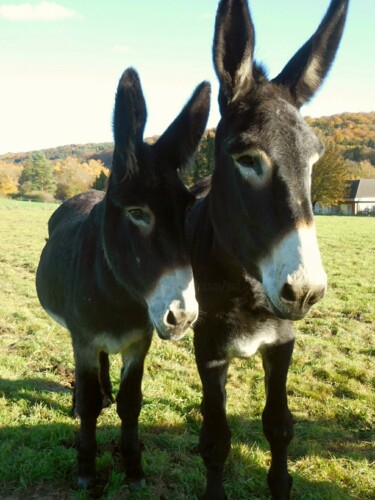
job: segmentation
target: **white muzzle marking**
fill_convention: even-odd
[[[159,280],[153,290],[145,299],[148,306],[148,310],[150,318],[159,335],[163,339],[172,339],[176,340],[183,337],[189,327],[193,325],[198,316],[198,304],[195,295],[195,289],[193,275],[192,271],[190,267],[184,267],[163,275]]]
[[[260,264],[263,280],[263,284],[267,296],[273,305],[282,313],[290,314],[290,308],[286,307],[280,298],[281,290],[285,284],[291,285],[296,291],[301,290],[307,291],[313,289],[325,289],[327,285],[327,276],[322,265],[320,253],[317,242],[316,233],[314,224],[302,226],[288,234],[285,238],[274,247],[270,255],[261,261]]]

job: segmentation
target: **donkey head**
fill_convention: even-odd
[[[184,236],[184,222],[185,214],[192,202],[192,196],[179,178],[179,170],[188,164],[198,145],[205,128],[209,112],[210,86],[205,82],[199,85],[182,111],[155,144],[151,145],[143,142],[143,134],[146,121],[146,107],[138,74],[132,69],[128,69],[122,76],[118,85],[114,113],[114,136],[115,144],[112,169],[105,200],[105,213],[102,230],[106,260],[118,282],[138,301],[147,307],[150,320],[162,339],[179,339],[197,318],[198,310],[193,279]]]
[[[246,0],[221,0],[217,13],[213,51],[214,65],[220,82],[219,103],[222,118],[216,132],[216,165],[212,180],[211,199],[211,215],[219,240],[228,254],[239,262],[246,273],[262,283],[269,307],[276,316],[293,320],[302,318],[313,304],[322,298],[326,289],[327,279],[322,265],[315,232],[310,194],[310,180],[313,163],[323,154],[323,146],[302,118],[298,110],[319,88],[333,61],[342,33],[348,6],[348,0],[332,0],[326,15],[315,33],[295,55],[276,78],[268,80],[262,68],[253,61],[254,43],[254,28]]]

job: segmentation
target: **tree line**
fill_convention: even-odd
[[[0,196],[50,202],[51,201],[63,201],[90,188],[104,189],[108,175],[108,170],[101,161],[97,160],[82,161],[75,157],[69,156],[62,160],[52,161],[46,158],[44,152],[36,152],[27,159],[24,164],[18,163],[10,163],[0,160]]]
[[[63,201],[79,193],[91,188],[103,190],[106,185],[109,171],[100,160],[93,160],[83,161],[77,158],[69,156],[62,160],[52,161],[47,159],[44,153],[38,152],[31,155],[24,164],[8,163],[0,160],[0,196],[42,201]],[[323,138],[326,147],[324,156],[314,165],[312,175],[312,202],[314,206],[318,202],[324,204],[335,205],[347,197],[348,181],[352,179],[375,176],[375,168],[366,166],[345,159],[339,147],[334,141]],[[184,181],[190,187],[195,183],[211,174],[214,167],[214,144],[215,134],[214,130],[208,130],[203,138],[194,162],[184,175]],[[366,172],[367,167],[372,172]]]
[[[325,138],[333,140],[337,145],[345,158],[357,162],[367,162],[375,167],[375,112],[368,113],[344,113],[325,117],[313,118],[307,118],[307,122],[312,126],[320,131]]]
[[[25,155],[3,155],[0,159],[0,197],[18,197],[37,200],[50,201],[57,200],[61,201],[90,188],[105,189],[111,161],[113,144],[109,143],[102,144],[70,145]],[[318,201],[323,204],[334,205],[346,198],[348,193],[349,180],[365,178],[375,178],[375,112],[373,113],[346,113],[330,117],[306,118],[325,144],[325,155],[313,166],[312,181],[312,201],[314,206]],[[196,182],[212,173],[214,165],[214,149],[215,129],[210,129],[205,133],[194,161],[184,176],[185,183],[190,187]],[[149,139],[149,143],[155,142],[156,136]]]

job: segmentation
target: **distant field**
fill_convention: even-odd
[[[297,342],[288,384],[290,406],[296,420],[295,437],[290,447],[290,469],[294,479],[293,499],[374,499],[375,477],[374,425],[375,281],[375,218],[319,217],[317,223],[324,264],[329,276],[329,290],[325,299],[302,321],[296,324]],[[70,418],[73,361],[69,335],[48,318],[38,303],[34,283],[36,267],[47,232],[47,221],[56,205],[0,200],[0,498],[85,498],[75,487],[75,456],[74,441],[78,423]],[[174,345],[155,338],[146,362],[144,382],[144,403],[141,415],[141,435],[144,442],[144,464],[148,482],[144,490],[132,495],[123,480],[118,454],[119,421],[114,405],[101,413],[97,432],[99,446],[98,467],[99,483],[96,497],[111,498],[190,500],[200,497],[204,483],[204,468],[197,451],[198,434],[201,420],[199,409],[201,391],[193,355],[192,334]],[[238,360],[231,366],[228,384],[228,415],[233,434],[232,449],[226,468],[226,490],[232,500],[267,499],[266,469],[270,459],[267,443],[262,434],[260,417],[264,403],[263,374],[260,357],[256,355],[251,361]],[[118,388],[120,363],[118,357],[112,357],[113,387]]]

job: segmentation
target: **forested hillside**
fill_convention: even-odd
[[[112,158],[113,143],[99,143],[98,144],[68,145],[35,152],[11,153],[0,156],[0,197],[20,197],[47,201],[64,199],[93,186],[99,189],[104,188]],[[313,191],[315,201],[322,201],[336,203],[345,197],[345,188],[349,179],[375,178],[375,112],[368,113],[346,113],[320,118],[307,118],[308,123],[314,128],[326,144],[327,155],[315,165],[313,173]],[[210,129],[205,134],[191,169],[185,175],[185,181],[189,186],[211,173],[213,168],[214,143],[215,133],[214,129]],[[325,189],[324,193],[314,190],[316,185],[334,186],[334,191]],[[146,139],[149,143],[155,142],[157,136]],[[321,180],[314,184],[314,177]],[[322,184],[321,178],[326,179]]]
[[[73,157],[82,162],[86,162],[92,160],[99,160],[109,169],[111,165],[112,157],[113,143],[96,143],[98,144],[71,145],[67,145],[46,149],[39,151],[44,154],[47,160],[54,161],[65,160],[66,158]],[[17,164],[25,164],[36,151],[31,152],[17,153],[9,153],[4,155],[0,155],[0,161]]]
[[[331,139],[339,146],[345,158],[357,162],[364,161],[368,161],[375,167],[375,111],[368,113],[346,113],[317,118],[306,118],[309,124],[320,131],[324,137]]]
[[[95,143],[66,145],[37,151],[17,153],[11,153],[0,155],[0,161],[17,164],[23,164],[35,153],[43,153],[47,160],[53,161],[65,160],[70,157],[74,157],[81,162],[87,162],[91,160],[96,160],[102,162],[107,168],[111,167],[113,147],[113,143],[109,142],[103,143]],[[146,139],[146,142],[152,143],[156,141],[157,136],[153,136]]]

